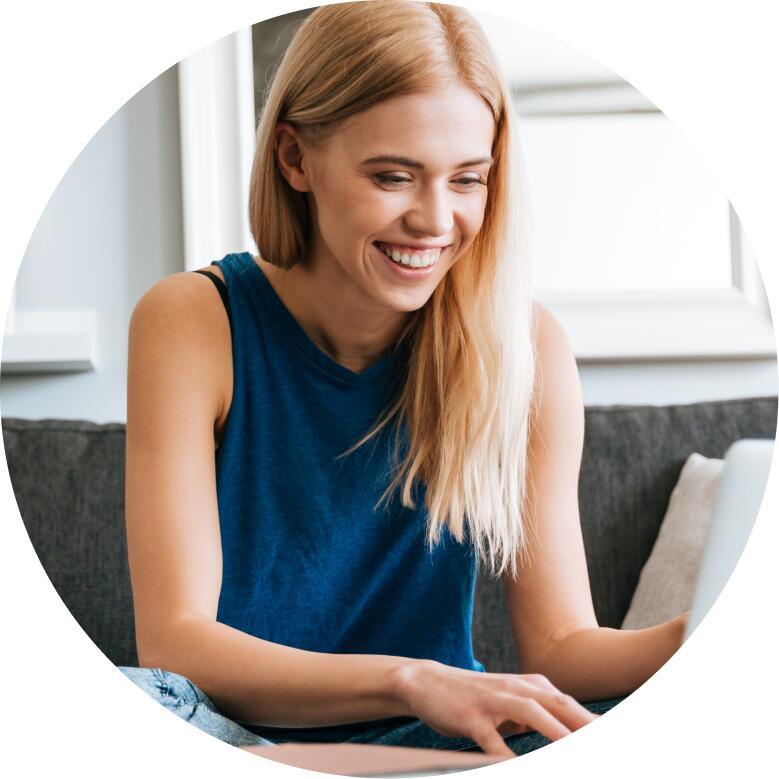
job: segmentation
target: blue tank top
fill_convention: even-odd
[[[485,671],[473,655],[471,633],[476,561],[471,545],[457,543],[446,527],[431,553],[425,543],[424,486],[416,492],[416,510],[404,508],[395,494],[388,508],[373,509],[389,482],[394,429],[392,424],[345,458],[335,459],[372,427],[396,391],[408,353],[401,348],[390,352],[359,374],[351,371],[328,356],[312,341],[285,306],[250,253],[240,253],[213,263],[222,269],[228,294],[233,348],[233,397],[215,462],[223,562],[223,578],[216,620],[253,636],[291,647],[325,653],[367,653],[432,659],[455,667]],[[319,728],[290,729],[241,724],[272,741],[276,734],[295,741],[340,741],[365,728],[410,718],[393,718]]]

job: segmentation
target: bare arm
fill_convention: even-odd
[[[276,726],[306,727],[375,719],[410,713],[397,691],[396,672],[413,659],[377,655],[336,655],[299,650],[256,638],[216,621],[222,566],[215,474],[215,425],[225,416],[233,388],[225,383],[232,374],[230,334],[227,317],[210,281],[197,274],[179,274],[166,278],[145,294],[132,314],[129,341],[126,477],[126,521],[139,661],[143,667],[160,667],[182,674],[199,686],[226,715],[241,721]]]
[[[301,650],[262,640],[205,617],[185,616],[170,626],[170,648],[152,666],[160,666],[180,673],[195,682],[227,716],[239,721],[281,727],[313,727],[407,715],[411,713],[399,694],[396,671],[415,660],[394,656],[320,653]]]
[[[534,542],[531,562],[514,581],[506,579],[504,585],[522,672],[542,674],[561,690],[581,700],[596,700],[629,693],[652,676],[678,648],[683,630],[682,617],[645,630],[625,631],[599,627],[594,613],[579,516],[578,484],[584,437],[584,412],[577,367],[567,335],[552,314],[537,304],[538,332],[538,372],[542,380],[538,390],[540,398],[530,439],[529,474],[532,484],[529,516],[532,522]]]
[[[623,630],[601,627],[571,631],[551,649],[543,665],[547,677],[560,689],[583,701],[603,699],[629,694],[650,678],[678,649],[681,644],[687,617],[686,612],[671,620],[651,627],[635,630]]]

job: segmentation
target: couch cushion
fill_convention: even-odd
[[[112,662],[119,665],[137,665],[131,593],[124,522],[124,474],[125,426],[119,423],[99,424],[83,421],[57,420],[27,420],[6,418],[2,420],[3,436],[10,476],[20,513],[38,557],[59,595],[83,629]]]
[[[707,458],[693,452],[687,460],[671,495],[669,505],[651,553],[642,570],[627,613],[621,627],[625,629],[639,629],[658,624],[691,609],[725,460],[714,458]]]

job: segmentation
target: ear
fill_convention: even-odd
[[[292,188],[300,192],[306,192],[310,190],[310,184],[307,173],[304,168],[303,161],[305,146],[300,135],[297,130],[292,124],[285,122],[279,122],[276,127],[275,132],[276,143],[275,152],[277,163],[284,177]]]

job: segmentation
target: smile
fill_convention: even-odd
[[[374,245],[395,263],[414,268],[425,268],[435,264],[442,251],[442,247],[422,250],[417,248],[376,242]]]

